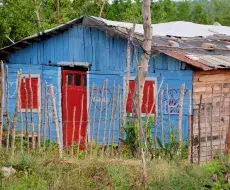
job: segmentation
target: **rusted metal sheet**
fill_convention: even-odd
[[[164,53],[169,56],[173,57],[189,64],[193,66],[201,69],[206,71],[209,70],[213,70],[213,68],[205,65],[202,63],[198,61],[190,59],[191,58],[186,57],[186,54],[181,51],[179,52],[180,51],[164,50],[159,50],[163,53]]]

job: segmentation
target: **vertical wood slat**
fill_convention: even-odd
[[[28,118],[28,92],[26,84],[26,80],[24,76],[23,78],[23,83],[25,94],[25,108],[26,106],[25,112],[26,110],[25,115],[26,129],[27,144],[27,152],[29,152],[30,145],[29,140],[29,133]]]
[[[84,99],[84,95],[82,95],[81,105],[80,120],[79,128],[78,135],[78,139],[77,154],[77,158],[79,156],[79,152],[81,143],[82,136],[81,132],[82,134],[82,125],[83,113]]]
[[[105,82],[104,80],[102,87],[102,90],[100,98],[100,104],[99,113],[98,124],[97,128],[96,141],[96,151],[98,151],[99,141],[100,128],[101,122],[102,108],[103,100],[104,96]]]
[[[46,133],[47,121],[48,107],[47,103],[48,105],[48,101],[47,86],[47,82],[45,82],[45,86],[44,95],[45,93],[44,98],[44,109],[43,124],[43,147],[45,151],[46,148]]]
[[[6,148],[8,151],[9,145],[10,132],[11,126],[10,120],[9,107],[9,95],[10,97],[9,92],[9,80],[8,71],[8,67],[6,64],[6,75],[5,73],[6,81],[6,106],[7,122],[7,135]]]
[[[200,164],[201,154],[201,123],[200,119],[201,115],[202,101],[202,93],[200,96],[200,100],[198,112],[198,164]]]
[[[170,105],[169,92],[169,88],[167,83],[166,86],[166,93],[167,101],[168,115],[168,121],[169,129],[171,132],[171,124],[170,111]]]
[[[107,147],[110,147],[109,146],[111,142],[111,138],[110,138],[111,136],[112,124],[113,126],[112,122],[113,114],[114,104],[115,90],[115,85],[116,85],[114,80],[113,85],[113,87],[111,99],[111,111],[110,115],[109,128],[108,132]],[[109,152],[109,148],[108,148],[107,149],[107,155]],[[111,149],[110,150],[111,152]]]
[[[214,88],[212,85],[211,89],[212,87],[212,91],[211,104],[211,111],[210,116],[211,114],[210,119],[210,124],[211,122],[210,130],[211,142],[210,140],[211,148],[211,160],[213,157],[213,107],[214,95],[213,97],[214,92]]]
[[[96,105],[97,107],[97,101],[99,89],[97,86],[96,90],[96,94],[94,108],[93,116],[92,129],[92,134],[90,146],[90,156],[92,159],[93,151],[94,135],[95,125],[96,113],[97,109]]]
[[[14,155],[14,151],[15,139],[16,131],[17,123],[17,119],[19,107],[20,90],[21,86],[21,75],[22,75],[20,71],[18,71],[17,80],[17,94],[16,99],[15,110],[13,124],[12,134],[11,149],[11,154],[12,158]]]
[[[87,123],[86,130],[85,145],[85,158],[87,158],[88,150],[88,143],[92,144],[91,143],[91,136],[90,123],[90,119],[91,107],[94,94],[94,83],[93,81],[92,87],[89,98],[89,103],[87,113]]]
[[[163,113],[163,98],[164,90],[162,90],[160,98],[160,113],[161,127],[161,134],[162,140],[161,138],[162,142],[163,148],[164,146],[164,128]]]
[[[221,84],[221,94],[220,99],[219,114],[219,132],[220,146],[220,157],[221,159],[222,149],[222,133],[221,130],[222,132],[221,127],[222,127],[221,124],[221,120],[222,108],[223,104],[222,100],[223,94],[223,81]]]
[[[21,152],[23,152],[24,141],[23,137],[24,139],[24,131],[23,122],[22,107],[21,99],[19,96],[19,103],[20,117],[20,124],[21,132],[20,136],[21,134],[20,139],[21,143],[20,148],[21,148]]]
[[[116,121],[116,115],[118,106],[119,108],[118,102],[119,104],[119,96],[120,90],[120,86],[119,83],[117,87],[116,102],[115,107],[113,111],[114,111],[113,114],[112,118],[113,117],[112,132],[112,141],[111,145],[112,143],[111,150],[111,154],[113,157],[114,153],[114,133]]]
[[[0,61],[1,66],[0,79],[1,80],[0,83],[1,84],[0,88],[1,92],[0,93],[0,99],[1,97],[0,102],[0,148],[2,148],[2,144],[3,128],[3,121],[4,105],[4,100],[5,88],[4,86],[5,82],[4,73],[5,75],[4,70],[4,66],[3,61]]]
[[[180,91],[180,92],[179,107],[178,105],[179,109],[179,113],[178,124],[178,135],[179,147],[181,150],[182,144],[182,129],[183,113],[183,106],[184,98],[185,84],[182,84]]]
[[[189,90],[188,97],[189,114],[188,119],[189,123],[188,134],[188,162],[191,162],[192,153],[191,149],[192,145],[191,141],[192,143],[192,126],[193,128],[192,123],[192,97],[191,90]]]
[[[149,87],[148,85],[147,94],[147,99],[145,107],[146,111],[145,109],[146,115],[145,119],[146,117],[146,124],[144,126],[144,130],[143,135],[145,146],[146,151],[148,151],[147,144],[147,138],[148,124],[148,118],[149,112],[148,111],[149,97]],[[154,97],[154,94],[153,95]]]
[[[131,43],[133,40],[133,36],[135,28],[135,24],[133,24],[133,26],[129,31],[128,36],[129,40],[128,41],[126,55],[127,55],[126,62],[126,72],[125,85],[124,102],[123,110],[122,121],[120,128],[120,132],[119,136],[120,136],[118,144],[118,150],[120,156],[122,149],[121,151],[123,144],[124,132],[124,128],[126,124],[126,119],[127,115],[126,110],[126,106],[128,98],[129,88],[130,73],[131,59]]]
[[[62,151],[60,137],[59,127],[58,120],[57,112],[56,103],[56,99],[54,93],[53,85],[50,85],[50,92],[52,103],[52,109],[54,121],[55,128],[56,134],[56,142],[58,147],[59,157],[62,158],[63,154],[62,156]]]
[[[65,129],[65,134],[66,132],[65,136],[66,140],[65,144],[66,148],[68,145],[67,141],[68,143],[68,75],[66,76],[65,91],[65,100],[66,110],[66,114]]]
[[[71,147],[71,155],[73,158],[74,154],[74,144],[75,130],[76,129],[75,120],[76,116],[75,118],[76,114],[76,108],[74,105],[73,114],[73,130],[72,134]],[[78,139],[79,137],[79,132],[78,134]]]
[[[229,120],[227,132],[226,139],[226,153],[229,157],[230,153],[230,101],[228,105],[228,109],[229,117],[228,115]],[[230,94],[229,95],[230,97]]]
[[[39,100],[38,101],[38,110],[37,115],[38,113],[37,126],[37,148],[40,148],[41,144],[41,104]],[[41,97],[40,87],[41,85],[40,80],[38,80],[38,90],[39,88],[38,93],[38,97]]]
[[[208,112],[207,107],[207,101],[206,103],[207,99],[206,95],[207,96],[206,92],[205,91],[205,97],[204,106],[204,110],[205,124],[205,142],[206,150],[205,148],[206,154],[205,155],[206,159],[206,163],[208,160],[208,141],[207,126],[207,110]]]
[[[33,91],[31,81],[32,80],[31,77],[31,72],[29,72],[29,83],[30,99],[30,121],[32,128],[32,149],[35,149],[35,142],[34,129],[33,114]]]
[[[107,95],[108,85],[108,81],[106,78],[105,85],[105,111],[104,109],[105,113],[104,123],[103,136],[103,140],[102,153],[102,157],[104,157],[105,150],[106,140],[106,132],[107,118]]]

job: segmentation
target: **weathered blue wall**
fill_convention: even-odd
[[[41,74],[42,90],[41,100],[43,103],[44,93],[44,82],[55,85],[59,118],[60,125],[62,121],[61,110],[61,67],[49,66],[49,64],[56,64],[63,61],[68,62],[88,62],[91,66],[88,77],[88,91],[91,90],[93,81],[96,87],[102,87],[102,83],[107,78],[109,82],[108,89],[111,97],[112,88],[114,81],[123,88],[126,66],[126,55],[127,41],[119,38],[108,38],[103,31],[96,29],[84,27],[79,25],[74,27],[63,33],[41,42],[34,43],[22,50],[14,52],[13,54],[8,57],[8,62],[10,77],[10,82],[15,82],[16,73],[18,69],[22,69],[26,75],[30,71],[34,74]],[[149,65],[149,70],[148,77],[155,77],[157,80],[157,85],[159,93],[165,89],[165,84],[169,85],[170,98],[171,106],[175,106],[171,113],[171,125],[177,126],[178,122],[178,101],[180,92],[179,89],[184,82],[186,86],[186,91],[192,88],[192,71],[185,70],[185,64],[177,60],[161,54],[158,54],[151,58]],[[183,133],[185,138],[187,137],[188,123],[187,124],[188,106],[188,99],[186,94],[184,103],[183,122]],[[131,76],[135,76],[136,71],[135,60],[132,53],[131,70]],[[13,115],[15,103],[15,98],[13,95],[10,100],[10,110]],[[102,117],[100,136],[102,139],[105,114],[103,112]],[[116,120],[116,128],[115,139],[118,140],[118,136],[119,120]],[[93,110],[95,103],[99,104],[99,100],[95,100],[91,107],[91,119],[93,119]],[[111,108],[108,108],[107,123],[109,123]],[[51,136],[55,139],[54,128],[52,124]],[[12,95],[15,91],[15,86],[13,84],[10,88]],[[167,118],[168,114],[164,106],[164,117]],[[162,105],[166,105],[166,96],[164,93],[164,100]],[[96,105],[97,109],[96,118],[99,117],[98,105]],[[108,97],[108,103],[111,107],[111,99]],[[138,47],[138,54],[140,58],[141,52]],[[123,91],[121,91],[121,97],[123,100]],[[165,126],[165,131],[167,129],[168,122]],[[119,115],[119,111],[117,111],[117,118]],[[102,106],[106,106],[104,102]],[[92,128],[92,123],[89,124]],[[94,128],[97,128],[96,123]]]

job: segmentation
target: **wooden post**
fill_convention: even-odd
[[[126,110],[126,106],[128,97],[129,89],[130,72],[131,58],[131,43],[133,40],[133,36],[135,28],[135,23],[132,28],[129,31],[129,35],[128,33],[129,39],[127,45],[127,50],[126,67],[126,72],[125,85],[124,104],[123,108],[122,125],[120,131],[120,137],[118,145],[118,152],[121,152],[122,147],[123,143],[124,133],[124,128],[126,124],[126,114],[127,116]]]
[[[112,123],[113,114],[114,104],[114,100],[115,94],[114,96],[115,92],[115,82],[114,80],[112,93],[111,100],[111,109],[110,120],[109,125],[108,136],[107,143],[107,147],[109,147],[111,142],[111,137],[110,139],[111,135]],[[106,151],[107,155],[109,152],[109,148],[107,148]]]
[[[17,94],[16,99],[15,110],[13,124],[12,134],[11,149],[11,155],[13,158],[14,154],[14,150],[15,140],[15,136],[17,124],[17,119],[19,107],[20,90],[21,88],[21,74],[22,73],[18,72],[17,81]]]
[[[6,106],[7,122],[7,135],[6,148],[8,151],[9,145],[10,129],[11,128],[10,125],[10,121],[9,106],[9,95],[10,97],[9,92],[9,82],[8,71],[8,67],[6,64],[6,72],[5,76],[6,80]]]
[[[219,132],[220,146],[220,157],[221,159],[222,149],[222,133],[221,126],[222,128],[221,123],[221,118],[223,103],[222,104],[223,89],[223,81],[221,84],[221,94],[220,98],[219,113]]]
[[[164,146],[164,130],[163,115],[163,96],[164,92],[163,89],[161,93],[160,106],[160,110],[161,116],[160,114],[161,122],[161,128],[162,142],[163,148]]]
[[[181,152],[182,144],[182,129],[183,113],[183,104],[184,98],[185,84],[182,84],[180,92],[179,107],[178,105],[179,109],[179,113],[178,124],[178,134],[179,148]]]
[[[117,109],[119,105],[118,106],[119,100],[120,86],[118,83],[117,90],[116,99],[116,103],[113,114],[113,119],[112,134],[112,141],[111,154],[113,157],[113,153],[115,152],[113,152],[114,146],[114,133],[116,121],[117,120],[116,117]]]
[[[40,100],[39,98],[38,105],[38,110],[37,115],[38,113],[38,118],[37,123],[38,121],[37,132],[37,137],[38,139],[37,144],[37,148],[40,148],[41,144],[41,109]],[[38,97],[41,97],[40,91],[39,88],[40,90],[40,85],[41,85],[39,80],[38,87]]]
[[[76,116],[75,118],[76,112],[76,108],[74,105],[73,114],[73,127],[72,138],[71,147],[72,145],[71,150],[72,150],[71,152],[72,158],[74,155],[74,144],[75,130],[76,129],[75,120]],[[79,136],[78,137],[79,139]]]
[[[148,108],[149,100],[149,88],[148,86],[147,93],[147,101],[145,106],[146,108],[145,107],[146,111],[146,119],[145,123],[146,121],[144,128],[143,136],[145,144],[146,151],[148,151],[146,139],[147,139],[148,124],[148,120],[147,120],[149,113],[150,115],[149,110],[149,106]]]
[[[158,120],[156,113],[155,115],[154,128],[154,138],[155,152],[157,148],[157,118]]]
[[[105,80],[103,83],[101,95],[100,102],[99,114],[98,123],[97,131],[97,135],[96,139],[97,137],[96,144],[96,151],[98,151],[99,138],[100,126],[101,122],[102,108],[102,104],[103,102],[102,101],[104,97],[104,92],[105,84]]]
[[[25,104],[26,110],[25,114],[26,128],[27,145],[27,152],[29,152],[29,144],[30,146],[29,139],[29,134],[28,119],[28,92],[27,90],[25,77],[23,77],[23,82],[25,94],[25,102],[26,100]]]
[[[94,82],[93,82],[91,91],[89,99],[88,111],[87,112],[87,125],[85,139],[85,158],[87,157],[88,147],[88,140],[89,142],[91,141],[90,137],[91,137],[90,133],[91,135],[91,131],[89,126],[90,124],[90,114],[91,110],[92,100],[94,93]]]
[[[156,97],[153,96],[153,103],[150,109],[149,113],[152,113],[153,110],[155,105],[156,105]],[[150,114],[147,114],[146,120],[146,124],[147,126],[149,121],[150,115]],[[153,94],[155,94],[154,91],[155,93],[154,87],[155,89],[155,85],[153,83]]]
[[[122,102],[122,96],[120,91],[119,96],[119,106],[120,104],[119,109],[119,121],[120,131],[121,131],[122,126],[123,128],[122,119],[122,111],[123,107]],[[120,150],[119,147],[119,143],[118,145],[118,158],[121,159],[122,158],[122,154],[123,150],[122,151],[123,146],[120,146]],[[123,139],[121,140],[123,140],[124,134],[122,134],[123,136],[118,137]],[[121,136],[121,133],[120,134]]]
[[[66,135],[65,133],[66,138],[65,136],[66,140],[65,144],[66,148],[68,144],[67,145],[68,133],[68,75],[66,76],[65,91],[65,95],[66,99],[65,97],[66,112],[66,118],[65,125],[65,129]]]
[[[166,93],[167,101],[167,105],[168,111],[167,109],[168,113],[168,118],[169,130],[171,133],[171,125],[170,112],[170,104],[169,91],[168,84],[166,84]]]
[[[3,61],[0,61],[1,67],[1,73],[0,78],[1,76],[0,81],[1,79],[0,84],[1,84],[0,88],[1,94],[0,92],[1,97],[0,108],[0,148],[2,148],[2,144],[3,128],[3,121],[4,105],[4,96],[5,90],[4,83],[5,85],[4,70],[4,66]]]
[[[50,111],[48,111],[48,121],[47,119],[48,125],[48,132],[49,136],[48,134],[49,140],[49,147],[51,147],[51,117],[52,113],[51,115]]]
[[[80,114],[81,112],[80,117],[80,123],[78,137],[78,141],[77,152],[77,156],[78,158],[81,143],[82,135],[82,125],[83,113],[84,99],[84,95],[82,95],[81,107],[81,111]]]
[[[92,159],[93,150],[93,148],[94,134],[95,125],[96,113],[97,109],[96,104],[97,106],[97,101],[99,89],[98,86],[96,90],[96,95],[94,103],[94,113],[92,125],[92,134],[90,148],[90,155]]]
[[[207,127],[207,98],[206,89],[205,91],[205,95],[204,110],[205,124],[205,141],[206,151],[205,149],[206,153],[206,163],[208,160],[208,153],[207,155],[208,151],[208,143],[206,142],[208,142]],[[206,84],[205,85],[206,87]]]
[[[192,153],[191,151],[192,143],[191,145],[192,139],[191,141],[192,137],[192,134],[193,136],[192,131],[192,94],[190,89],[188,92],[188,108],[189,114],[188,118],[189,122],[188,137],[188,162],[191,162]]]
[[[229,118],[228,116],[229,122],[226,136],[226,153],[228,157],[230,154],[230,102],[229,102],[228,106],[228,110]],[[230,88],[227,89],[230,90]],[[229,95],[228,98],[230,98]]]
[[[50,85],[50,92],[52,103],[52,108],[55,127],[56,135],[56,142],[58,147],[59,153],[59,158],[62,158],[62,153],[61,144],[60,137],[59,128],[58,119],[56,107],[56,101],[53,88],[53,85]]]
[[[106,78],[105,85],[105,112],[104,123],[103,136],[103,140],[102,153],[102,157],[104,157],[104,153],[106,144],[106,133],[107,119],[107,95],[108,85],[108,81]]]
[[[35,149],[35,142],[34,129],[33,114],[33,93],[31,81],[31,72],[29,72],[29,82],[30,96],[30,117],[31,115],[30,119],[32,128],[32,149]]]
[[[198,164],[200,164],[201,154],[201,120],[200,119],[201,115],[202,101],[202,93],[200,96],[199,108],[198,111],[198,143],[199,141],[198,148]]]
[[[211,139],[210,143],[211,145],[211,160],[213,157],[213,105],[214,97],[213,96],[214,92],[214,88],[212,85],[211,89],[212,87],[212,92],[211,103],[212,101],[211,106],[210,121],[211,125],[210,127],[210,131],[211,135],[210,133]]]
[[[20,140],[21,144],[20,149],[21,147],[21,152],[23,152],[24,138],[23,140],[24,136],[24,132],[23,123],[22,111],[22,107],[21,109],[22,105],[21,100],[21,94],[19,98],[19,103],[20,117],[20,125],[21,131]]]
[[[46,148],[46,131],[47,121],[46,123],[47,119],[47,115],[48,114],[47,112],[48,106],[48,102],[47,87],[47,82],[45,82],[45,88],[44,95],[45,93],[44,98],[44,113],[43,120],[44,118],[43,123],[43,147],[45,151]]]
[[[146,119],[148,115],[148,110],[149,96],[149,88],[148,86],[147,93],[147,101],[145,105]]]

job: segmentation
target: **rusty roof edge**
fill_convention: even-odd
[[[212,70],[216,69],[214,68],[213,68],[203,64],[203,63],[198,62],[200,61],[193,60],[183,55],[177,51],[167,50],[158,49],[158,51],[159,51],[167,55],[179,60],[189,64],[197,68],[201,69],[205,71]]]

